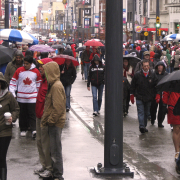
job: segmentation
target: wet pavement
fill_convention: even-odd
[[[103,139],[104,141],[104,98],[102,106],[101,113],[98,117],[93,118],[92,98],[91,92],[87,90],[87,84],[81,79],[81,75],[78,70],[78,76],[72,87],[71,98],[71,111],[67,115],[67,119],[65,127],[62,134],[63,159],[64,163],[64,176],[65,180],[79,180],[102,179],[110,179],[114,180],[121,179],[131,179],[130,177],[110,176],[105,177],[96,175],[93,170],[93,167],[99,163],[103,164],[104,154]],[[149,132],[143,135],[138,131],[138,123],[136,109],[136,105],[131,105],[128,116],[123,120],[124,124],[124,142],[123,146],[124,154],[123,153],[124,161],[130,169],[130,170],[134,172],[134,179],[161,179],[174,180],[180,178],[175,171],[174,154],[174,149],[171,137],[171,130],[166,120],[164,122],[165,128],[161,129],[157,128],[157,122],[153,127],[148,121],[148,127]],[[38,176],[33,174],[33,170],[40,167],[36,145],[36,141],[32,140],[30,131],[25,138],[19,136],[18,122],[17,121],[13,130],[13,137],[11,141],[7,156],[8,176],[7,180],[39,180]]]

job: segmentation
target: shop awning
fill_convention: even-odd
[[[156,28],[143,28],[143,31],[156,31]],[[168,31],[168,28],[158,28],[163,31]]]

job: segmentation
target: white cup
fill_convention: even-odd
[[[12,124],[7,121],[12,117],[10,116],[12,116],[10,112],[6,112],[5,114],[4,112],[5,122],[6,120],[6,125],[10,125]]]

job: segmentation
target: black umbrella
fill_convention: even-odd
[[[83,51],[87,48],[84,46],[80,47],[79,46],[76,50],[76,52]]]
[[[8,47],[7,47],[0,45],[0,65],[8,63],[12,61],[14,54],[15,50]]]
[[[180,93],[180,70],[176,71],[175,71],[169,74],[162,78],[158,84],[157,85],[157,89],[161,91],[165,91],[176,92]]]
[[[58,44],[50,46],[54,49],[58,49],[62,48],[63,50],[64,46],[61,44]]]
[[[142,60],[141,59],[132,55],[123,55],[123,60],[126,59],[128,60],[130,65],[134,68],[135,68],[138,62]]]

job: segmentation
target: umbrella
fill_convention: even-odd
[[[3,42],[3,40],[0,40],[0,44],[4,43]]]
[[[128,60],[130,65],[134,68],[135,68],[138,62],[142,60],[141,59],[132,55],[123,55],[123,59],[127,59]]]
[[[68,59],[66,60],[71,60],[74,65],[74,66],[78,66],[79,64],[79,63],[74,57],[66,55],[61,54],[59,55],[58,55],[52,58],[52,60],[56,62],[60,65],[64,64],[65,60]]]
[[[33,44],[38,44],[38,40],[33,36],[30,34],[19,30],[13,29],[0,29],[0,39],[3,40],[10,42],[19,42]]]
[[[63,48],[65,47],[61,44],[55,44],[57,45],[52,45],[52,48],[57,49]]]
[[[180,70],[176,71],[175,71],[169,74],[162,78],[158,84],[157,85],[158,90],[163,91],[177,92],[180,93]]]
[[[33,51],[44,52],[51,52],[56,51],[54,49],[47,45],[43,45],[39,44],[38,45],[34,45],[29,48],[29,50]]]
[[[74,51],[76,52],[83,51],[87,48],[84,46],[80,47],[79,47]]]
[[[173,40],[180,40],[180,34],[171,34],[164,37],[167,38],[171,38]]]
[[[93,39],[91,40],[89,40],[83,45],[88,46],[105,46],[99,41],[97,41]]]
[[[172,41],[174,39],[167,37],[165,37],[159,41],[162,41],[160,42],[165,41]]]
[[[12,61],[14,54],[15,50],[8,47],[7,47],[0,45],[0,65],[5,64]]]

